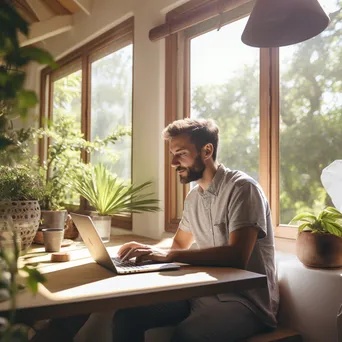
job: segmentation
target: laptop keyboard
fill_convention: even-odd
[[[145,267],[137,265],[133,262],[128,260],[124,261],[117,257],[112,257],[113,262],[115,265],[115,266],[129,270],[136,270],[144,268]]]

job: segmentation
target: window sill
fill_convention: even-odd
[[[298,231],[298,227],[294,226],[286,225],[279,225],[275,227],[275,237],[280,238],[295,240],[297,239]]]
[[[275,237],[275,247],[276,251],[292,254],[296,254],[296,240],[294,239],[289,239],[285,238]]]

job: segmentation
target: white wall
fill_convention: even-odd
[[[149,29],[163,23],[166,12],[188,0],[92,0],[93,5],[89,16],[79,11],[74,17],[74,28],[69,31],[44,41],[44,47],[54,55],[57,60],[70,52],[132,16],[135,18],[134,42],[133,134],[133,181],[138,183],[150,180],[154,182],[153,190],[157,196],[161,200],[160,205],[164,208],[164,143],[161,137],[161,132],[164,127],[164,121],[165,47],[164,40],[152,43],[148,38]],[[160,238],[164,231],[164,211],[157,213],[150,213],[134,215],[133,220],[133,233],[155,238]],[[32,66],[29,76],[29,87],[35,88],[39,94],[39,70],[36,66]]]

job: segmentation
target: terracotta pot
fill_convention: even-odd
[[[67,217],[65,225],[64,238],[67,239],[72,239],[72,240],[76,239],[79,235],[79,233],[75,225],[72,220],[71,215],[67,215]]]
[[[303,264],[310,267],[325,268],[342,267],[342,238],[329,234],[325,234],[306,232],[301,232],[298,237],[296,244],[296,252],[299,259]]]

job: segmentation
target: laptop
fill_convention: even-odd
[[[122,262],[119,257],[110,256],[96,229],[92,220],[89,216],[72,213],[70,213],[71,217],[79,232],[93,259],[102,266],[118,274],[124,274],[157,271],[175,270],[180,268],[179,264],[171,263],[153,263],[137,265],[133,262],[128,260]]]

